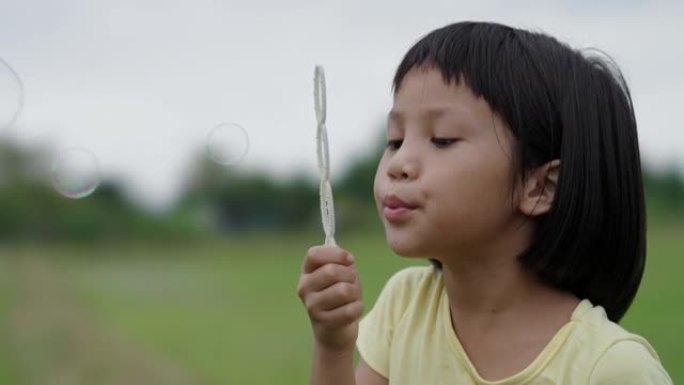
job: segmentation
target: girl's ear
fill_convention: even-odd
[[[530,173],[526,181],[524,181],[522,193],[519,203],[519,208],[522,213],[529,216],[536,216],[544,214],[548,212],[552,205],[558,181],[560,163],[560,159],[555,159],[537,168]]]

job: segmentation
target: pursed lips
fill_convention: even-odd
[[[396,221],[404,219],[415,209],[419,206],[410,202],[406,202],[398,196],[394,194],[388,194],[383,200],[383,215],[387,220],[392,221]]]

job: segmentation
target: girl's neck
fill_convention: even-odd
[[[466,317],[485,320],[503,319],[516,314],[528,314],[547,307],[551,304],[568,301],[577,302],[575,297],[545,284],[535,274],[523,268],[517,257],[521,253],[527,248],[530,242],[533,229],[531,222],[521,225],[513,226],[507,231],[502,231],[495,240],[480,248],[466,252],[461,252],[441,258],[445,287],[452,313]]]
[[[446,291],[452,306],[461,311],[474,314],[495,314],[508,311],[527,298],[535,287],[531,278],[519,268],[517,263],[506,259],[496,264],[487,264],[475,266],[470,266],[466,269],[449,264],[443,264],[443,273]]]
[[[502,236],[497,238],[508,242],[491,242],[476,252],[467,253],[462,251],[450,257],[441,258],[445,288],[448,298],[452,328],[466,354],[480,376],[492,381],[509,377],[529,366],[563,325],[568,323],[579,301],[575,296],[546,285],[533,273],[523,268],[516,258],[527,246],[523,237],[506,239]]]
[[[572,294],[558,290],[544,284],[531,273],[527,272],[516,261],[512,260],[463,270],[447,264],[442,266],[445,288],[448,298],[452,327],[468,354],[472,353],[473,340],[484,344],[489,337],[499,340],[504,335],[509,342],[528,346],[531,341],[541,350],[561,327],[570,321],[573,312],[580,300]]]

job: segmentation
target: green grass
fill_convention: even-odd
[[[0,254],[0,384],[16,384],[18,380],[16,369],[13,363],[12,355],[7,342],[9,329],[7,319],[11,303],[11,299],[13,295],[13,281],[10,272],[10,262],[5,255]]]
[[[282,384],[302,384],[307,382],[312,344],[312,339],[307,316],[295,293],[302,258],[308,247],[316,243],[316,239],[304,236],[298,238],[284,237],[231,239],[194,246],[188,249],[158,250],[143,248],[120,259],[98,260],[97,256],[89,261],[78,258],[63,259],[60,264],[87,305],[100,315],[100,320],[123,330],[189,368],[209,384],[255,384],[272,383],[275,377]],[[363,284],[372,301],[386,279],[407,262],[390,255],[376,237],[369,238],[357,237],[349,241],[348,250],[360,250],[357,256],[360,274],[369,278]]]
[[[672,224],[655,224],[648,229],[647,262],[643,281],[634,303],[621,323],[628,330],[643,336],[654,346],[675,384],[684,382],[684,367],[680,363],[680,359],[684,354],[684,333],[681,333],[681,326],[684,322],[684,308],[682,304],[684,300],[684,282],[681,277],[681,273],[684,269],[684,224],[670,223]]]
[[[307,316],[295,293],[302,257],[309,246],[320,242],[322,236],[302,234],[294,236],[244,237],[210,241],[199,244],[139,244],[74,247],[66,245],[60,247],[24,246],[19,253],[41,256],[48,261],[89,315],[102,327],[130,337],[137,344],[189,371],[207,385],[276,383],[286,385],[307,383],[312,346],[312,339]],[[646,276],[638,297],[622,325],[650,340],[676,383],[684,380],[684,372],[676,362],[684,353],[684,335],[678,331],[684,317],[680,304],[684,285],[678,276],[684,266],[680,256],[684,248],[684,225],[653,227],[649,234],[649,257]],[[337,240],[355,255],[362,279],[366,306],[371,306],[385,281],[392,273],[411,262],[392,255],[381,236],[369,234],[343,237]],[[11,289],[10,266],[0,261],[0,316],[6,314]],[[2,354],[12,355],[0,347],[0,373],[4,373],[8,362]],[[1,378],[0,383],[10,385],[18,382]]]

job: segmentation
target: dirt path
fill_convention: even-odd
[[[35,257],[23,257],[16,260],[16,298],[9,315],[8,326],[9,349],[18,365],[23,385],[202,385],[200,381],[186,370],[137,344],[129,338],[119,335],[102,327],[78,304],[59,277],[59,272],[50,267],[45,261]]]

